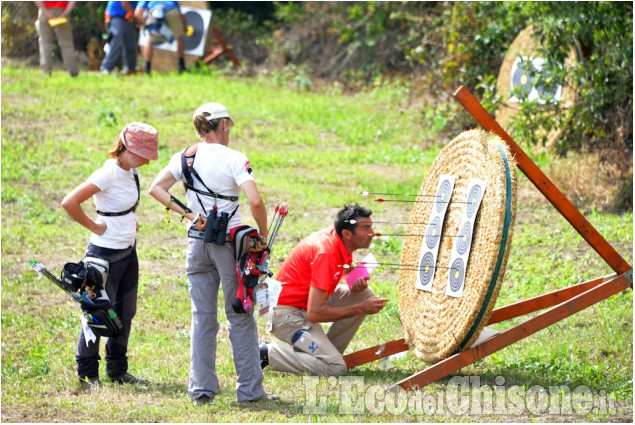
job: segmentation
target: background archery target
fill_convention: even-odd
[[[446,289],[446,295],[457,297],[461,297],[463,293],[463,288],[465,277],[465,268],[469,261],[470,247],[471,243],[462,243],[457,239],[451,250],[450,260],[451,268],[448,278],[448,283]],[[468,182],[467,201],[461,223],[458,227],[463,231],[468,230],[472,231],[474,222],[483,197],[483,193],[485,190],[485,182],[477,179],[470,179]],[[472,240],[472,236],[470,233],[469,238],[465,234],[460,241]]]
[[[462,255],[466,254],[471,244],[472,236],[472,223],[469,221],[465,221],[463,225],[461,226],[459,234],[457,236],[455,245],[458,253]]]
[[[541,104],[544,104],[548,95],[557,101],[561,101],[562,84],[556,84],[551,91],[547,91],[540,78],[534,78],[529,70],[540,73],[545,61],[541,58],[516,57],[512,66],[511,77],[511,90],[518,87],[527,97],[528,101],[536,101]],[[519,100],[513,94],[509,99],[509,103],[519,103]]]
[[[438,182],[437,189],[435,193],[441,196],[436,196],[432,208],[432,215],[429,219],[423,238],[420,245],[420,254],[415,264],[427,266],[426,273],[421,273],[415,274],[415,288],[421,290],[430,291],[434,280],[434,275],[436,268],[437,256],[446,212],[452,196],[452,192],[454,184],[454,177],[450,175],[440,175]],[[432,265],[431,272],[427,269]],[[401,264],[413,264],[414,262],[408,263]]]
[[[502,102],[496,113],[496,121],[513,137],[511,125],[513,118],[519,111],[520,107],[517,99],[510,93],[513,87],[520,87],[524,90],[529,90],[529,99],[542,103],[547,94],[543,86],[535,84],[527,71],[532,67],[537,70],[541,70],[545,62],[538,51],[540,43],[534,35],[533,27],[529,26],[520,32],[509,48],[501,65],[497,79],[496,91]],[[552,93],[565,112],[576,103],[576,85],[571,81],[566,81],[566,84],[558,84]],[[575,66],[581,59],[580,47],[576,40],[572,39],[569,54],[564,64],[559,64],[566,68]],[[546,146],[550,147],[555,144],[563,132],[565,128],[551,129],[547,136]]]
[[[435,265],[435,260],[432,252],[426,252],[423,256],[420,262],[419,267],[419,279],[422,285],[426,287],[432,284],[432,280],[434,275]]]
[[[414,356],[428,363],[438,362],[474,342],[489,319],[502,283],[512,235],[516,201],[516,174],[515,163],[507,145],[498,137],[484,131],[475,130],[462,133],[441,150],[422,182],[419,195],[435,194],[441,176],[448,175],[454,178],[452,194],[442,227],[434,269],[433,282],[428,291],[418,289],[412,282],[421,279],[421,268],[403,267],[399,275],[399,314],[405,338]],[[450,257],[454,246],[458,244],[466,209],[470,178],[487,182],[480,205],[474,216],[468,261],[464,263],[463,295],[459,298],[446,295],[447,283],[452,270]],[[436,213],[436,206],[428,202],[414,202],[406,234],[425,234],[425,227]],[[421,251],[427,247],[421,237],[404,239],[401,265],[421,265]]]
[[[194,8],[181,5],[180,9],[186,20],[186,34],[184,38],[184,52],[188,55],[199,57],[205,54],[206,41],[211,22],[212,12],[207,9]],[[177,45],[176,40],[171,43],[164,43],[154,46],[154,54],[161,55],[157,50],[177,53]],[[138,44],[144,47],[148,40],[147,33],[143,30],[139,32],[139,39]],[[155,59],[153,54],[153,68],[155,68]]]
[[[209,16],[207,20],[207,26],[202,15],[206,12],[204,11],[196,11],[190,10],[184,13],[187,25],[186,34],[184,38],[184,48],[186,52],[202,56],[204,53],[204,44],[205,36],[207,32],[207,28],[211,19],[211,12],[209,12]]]

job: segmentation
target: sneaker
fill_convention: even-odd
[[[268,356],[268,346],[266,342],[262,341],[260,343],[259,341],[260,356],[260,360],[261,368],[263,369],[269,365]]]
[[[93,378],[85,377],[79,377],[80,382],[84,391],[92,391],[96,389],[96,387],[100,386],[101,384],[99,377],[91,377]]]
[[[203,395],[193,400],[193,404],[198,406],[202,405],[211,404],[213,400],[213,397],[210,397],[206,395]]]
[[[121,384],[131,384],[148,385],[148,382],[146,380],[138,378],[126,372],[122,375],[117,377],[112,377],[111,375],[111,380],[116,383]]]

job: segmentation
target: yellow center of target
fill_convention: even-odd
[[[463,236],[463,242],[466,242],[467,236],[465,233]]]
[[[426,265],[424,269],[425,273],[428,273],[429,269],[429,265]]]
[[[474,205],[476,200],[475,196],[474,196],[471,201],[471,204]]]
[[[436,236],[436,228],[433,228],[432,231],[432,236]]]
[[[186,32],[186,36],[190,37],[194,34],[194,30],[193,26],[189,25],[188,24]]]
[[[455,279],[458,279],[459,277],[459,272],[457,269],[455,272]]]
[[[525,85],[528,81],[528,78],[526,74],[523,74],[520,79],[520,81],[521,85]]]

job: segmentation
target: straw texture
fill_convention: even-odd
[[[515,60],[518,56],[535,58],[539,57],[538,49],[540,45],[539,41],[534,37],[534,31],[532,26],[528,26],[522,31],[518,35],[509,48],[500,68],[497,80],[497,93],[503,102],[496,112],[496,121],[510,134],[510,127],[512,119],[519,111],[519,103],[509,102],[510,96],[512,72],[512,67]],[[561,99],[560,103],[562,108],[566,110],[573,106],[576,101],[576,88],[570,81],[562,86]],[[579,61],[580,49],[577,43],[572,41],[572,46],[568,56],[565,62],[565,66],[570,67]],[[561,136],[564,130],[563,128],[556,128],[551,130],[547,136],[546,146],[550,147],[553,146]]]
[[[507,261],[516,209],[516,179],[515,163],[505,142],[495,135],[479,130],[473,130],[462,133],[444,148],[434,162],[421,187],[419,195],[435,195],[439,177],[443,174],[453,175],[456,179],[454,189],[443,227],[435,273],[431,292],[414,289],[418,271],[412,268],[418,266],[422,237],[408,238],[404,241],[399,279],[399,312],[404,331],[404,336],[415,356],[428,363],[434,363],[447,357],[462,347],[469,347],[476,339],[489,318],[499,292]],[[475,221],[470,256],[467,266],[463,295],[460,299],[445,295],[448,276],[451,251],[457,235],[466,204],[468,181],[471,177],[486,181],[486,187],[481,206]],[[406,234],[424,235],[427,221],[430,217],[433,204],[421,202],[414,204]],[[505,246],[501,245],[504,233],[507,237]],[[506,168],[503,158],[503,151],[509,164]],[[507,230],[504,224],[507,210]]]

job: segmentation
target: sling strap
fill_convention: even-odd
[[[194,145],[186,149],[181,156],[182,171],[185,179],[183,183],[186,192],[189,190],[194,191],[201,206],[203,206],[198,194],[199,194],[229,201],[234,202],[238,201],[239,197],[235,196],[223,195],[213,191],[206,186],[202,179],[193,166],[193,164],[196,154],[198,145]],[[194,183],[192,175],[205,187],[206,191],[194,188]],[[206,214],[207,214],[204,208],[203,208]]]

